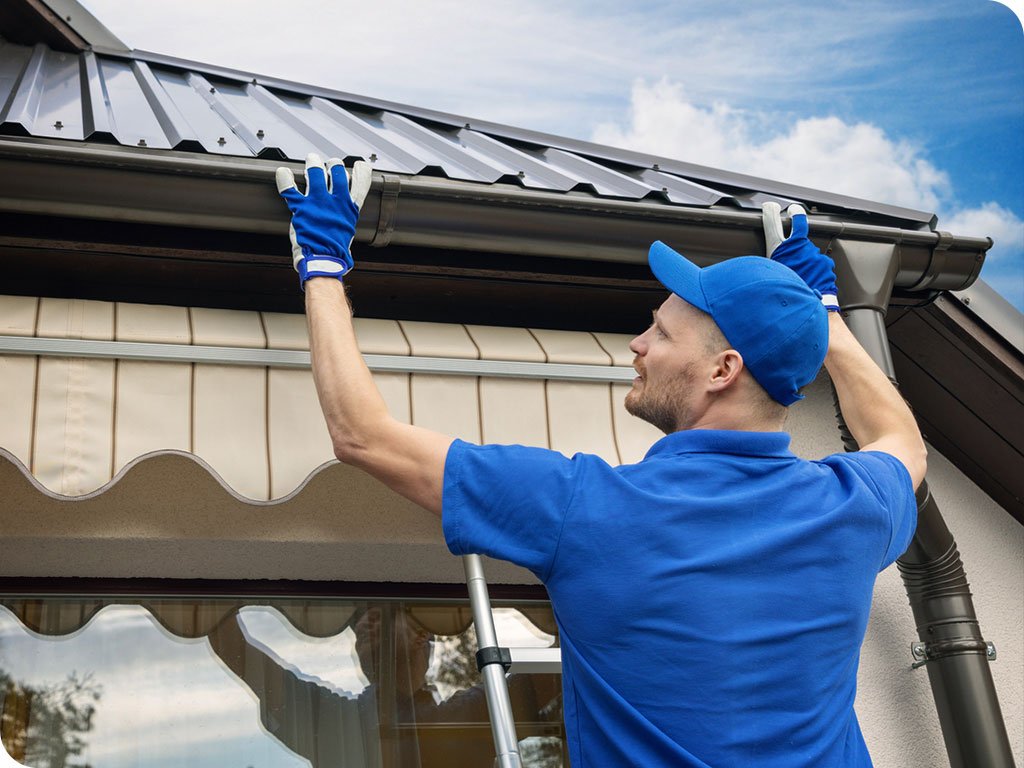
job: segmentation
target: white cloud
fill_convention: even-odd
[[[694,102],[680,85],[664,79],[654,83],[639,81],[633,87],[631,105],[626,124],[603,123],[594,130],[593,141],[803,186],[936,213],[939,218],[939,228],[961,236],[990,236],[996,244],[989,252],[983,276],[1019,308],[1024,308],[1024,222],[1018,214],[994,200],[972,208],[959,204],[948,175],[931,161],[920,146],[888,136],[879,126],[866,122],[849,123],[835,116],[803,118],[757,110],[739,110],[719,101],[707,107]]]
[[[941,222],[941,228],[952,232],[981,233],[993,239],[997,248],[1013,252],[1024,252],[1024,220],[996,202],[985,202],[981,206],[958,211]]]
[[[988,253],[981,277],[1006,299],[1024,313],[1024,221],[1012,211],[1008,210],[996,202],[986,202],[980,206],[958,211],[940,222],[941,228],[952,232],[979,233],[992,238],[995,244]]]
[[[848,123],[834,116],[794,119],[786,115],[735,109],[721,102],[706,108],[691,102],[681,85],[664,79],[651,85],[640,80],[634,86],[628,127],[604,122],[594,131],[594,141],[649,152],[681,160],[809,187],[914,208],[936,210],[950,193],[949,177],[925,158],[920,149],[907,142],[890,139],[881,128],[866,122]]]

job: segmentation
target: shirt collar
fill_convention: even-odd
[[[790,435],[785,432],[758,432],[735,430],[721,430],[695,429],[681,431],[670,434],[657,441],[648,451],[645,458],[693,453],[711,453],[780,458],[794,458],[789,449]]]

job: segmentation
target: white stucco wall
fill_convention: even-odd
[[[929,454],[928,485],[958,545],[970,583],[983,636],[997,645],[998,659],[990,664],[1017,765],[1024,765],[1024,553],[1024,528],[934,449]],[[899,574],[894,564],[878,576],[871,618],[862,652],[856,710],[876,768],[944,768],[949,765],[925,668],[911,670],[910,644],[917,639],[913,618]],[[793,451],[810,459],[843,449],[835,426],[827,377],[823,374],[808,391],[808,399],[793,407],[788,426],[793,435]]]

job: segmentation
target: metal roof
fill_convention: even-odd
[[[108,49],[85,50],[77,54],[54,50],[41,43],[29,47],[0,40],[0,133],[58,140],[98,142],[214,155],[302,161],[308,152],[370,161],[377,171],[441,177],[485,184],[511,184],[522,188],[627,200],[644,200],[678,206],[758,209],[764,199],[802,202],[822,216],[835,215],[845,220],[896,225],[906,229],[927,229],[935,223],[931,214],[519,129],[137,51],[122,54]]]

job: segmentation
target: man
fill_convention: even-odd
[[[292,211],[293,256],[305,289],[315,380],[337,457],[363,469],[441,518],[448,547],[456,554],[479,552],[527,566],[546,584],[560,628],[566,730],[572,766],[867,766],[869,758],[853,712],[856,670],[876,573],[904,551],[916,525],[913,490],[925,476],[925,449],[912,415],[890,383],[846,329],[838,311],[832,263],[807,240],[806,214],[792,207],[793,233],[784,242],[778,207],[765,209],[769,259],[743,256],[701,270],[660,242],[650,247],[650,268],[672,293],[655,313],[653,325],[631,343],[638,375],[626,400],[630,411],[667,432],[639,464],[613,468],[597,457],[514,446],[476,446],[391,419],[359,353],[341,278],[352,265],[349,249],[360,205],[369,187],[369,169],[357,162],[350,187],[341,162],[307,158],[307,195],[300,194],[288,169],[278,170],[278,187]],[[846,419],[863,450],[810,463],[793,456],[782,428],[786,410],[826,361]]]

